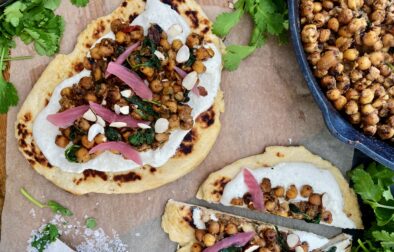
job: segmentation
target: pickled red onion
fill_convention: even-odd
[[[133,161],[139,165],[143,164],[140,156],[139,153],[128,144],[123,142],[106,142],[97,145],[90,150],[88,154],[92,154],[98,151],[106,151],[108,150],[119,151],[124,157],[125,158]]]
[[[152,92],[149,88],[144,82],[138,75],[127,68],[121,65],[114,62],[110,62],[107,68],[107,72],[116,76],[124,82],[130,87],[131,87],[138,96],[144,99],[151,100],[153,96]]]
[[[223,239],[219,241],[215,244],[214,245],[203,250],[203,252],[218,252],[223,249],[228,248],[232,246],[237,246],[242,247],[246,245],[253,237],[255,234],[255,232],[245,232],[243,233],[238,233],[231,236]]]
[[[75,107],[59,113],[53,114],[47,116],[47,120],[53,124],[54,125],[61,128],[66,128],[70,126],[80,117],[87,111],[89,110],[89,106],[87,105],[83,105],[81,106]]]
[[[251,195],[254,207],[258,210],[262,211],[265,209],[264,202],[263,198],[264,196],[256,179],[251,172],[247,169],[243,169],[243,173],[244,181],[248,188],[248,190]]]
[[[116,60],[115,63],[122,65],[127,58],[134,50],[140,46],[140,42],[137,42],[127,48]],[[111,74],[107,72],[105,74],[105,78],[108,78]]]

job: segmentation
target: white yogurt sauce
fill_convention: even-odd
[[[43,109],[34,121],[33,130],[33,135],[36,143],[50,163],[54,166],[58,167],[64,171],[80,173],[87,169],[92,169],[100,171],[117,172],[134,169],[140,166],[134,162],[125,159],[121,156],[108,151],[85,163],[73,163],[68,161],[65,157],[64,153],[65,149],[58,147],[55,143],[55,139],[60,130],[46,119],[48,115],[57,113],[60,108],[59,101],[61,97],[60,93],[63,88],[69,87],[78,82],[82,78],[90,75],[90,71],[85,70],[80,73],[70,78],[65,80],[56,87],[46,108]],[[189,96],[191,101],[187,102],[192,109],[192,115],[195,120],[200,114],[211,107],[218,92],[221,78],[222,59],[219,49],[213,44],[206,44],[215,51],[215,56],[204,62],[207,71],[199,76],[200,81],[199,85],[204,87],[207,91],[208,95],[204,97],[199,97],[191,92]],[[180,24],[183,29],[182,33],[173,38],[168,38],[171,41],[176,38],[180,39],[184,42],[191,31],[185,20],[175,11],[169,6],[157,0],[148,0],[145,11],[138,16],[131,24],[144,26],[145,34],[150,25],[156,23],[166,32],[173,24]],[[143,164],[159,167],[163,165],[175,154],[183,139],[190,130],[177,129],[172,131],[167,142],[161,148],[140,153]],[[115,38],[112,31],[98,40],[99,41],[104,38]]]
[[[311,164],[305,163],[281,163],[271,168],[265,168],[249,169],[259,183],[264,178],[269,178],[273,187],[280,186],[287,188],[292,184],[296,185],[298,191],[304,185],[308,184],[313,187],[314,192],[319,193],[325,193],[323,200],[323,206],[332,213],[333,218],[333,222],[329,224],[322,222],[322,224],[330,225],[345,228],[356,228],[355,224],[343,211],[344,204],[342,194],[338,184],[333,175],[327,170],[318,168]],[[230,181],[225,187],[221,198],[220,203],[224,205],[230,206],[233,198],[243,197],[244,194],[248,192],[247,186],[244,182],[243,174],[241,171],[237,176]],[[289,202],[295,202],[308,199],[298,194],[297,198],[293,200]]]

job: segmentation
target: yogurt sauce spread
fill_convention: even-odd
[[[54,140],[59,133],[59,129],[46,119],[48,115],[57,113],[60,108],[59,101],[61,97],[60,93],[63,88],[71,86],[76,83],[82,78],[90,75],[90,71],[85,70],[80,73],[70,78],[65,80],[56,87],[47,106],[36,118],[33,127],[33,135],[36,143],[51,164],[67,172],[75,172],[80,173],[87,169],[110,172],[117,172],[134,169],[139,167],[139,165],[130,160],[126,160],[120,155],[107,151],[99,155],[95,158],[85,163],[74,163],[70,162],[65,158],[64,149],[56,145]],[[200,114],[211,107],[218,92],[221,78],[221,70],[222,66],[221,51],[213,44],[211,43],[206,45],[214,50],[215,54],[212,58],[204,62],[207,70],[199,76],[200,83],[207,91],[208,95],[203,97],[198,97],[194,93],[190,92],[190,100],[187,104],[192,108],[192,115],[195,120]],[[164,4],[158,0],[148,0],[144,11],[130,24],[143,26],[145,34],[151,24],[158,24],[165,32],[174,24],[180,24],[183,29],[182,33],[174,37],[169,37],[169,41],[179,39],[184,43],[187,37],[190,33],[190,28],[184,19],[168,5]],[[161,148],[140,153],[143,164],[159,167],[163,165],[175,154],[183,139],[188,134],[189,130],[176,129],[171,132],[169,139]],[[110,32],[98,40],[99,41],[104,38],[115,38],[114,32]]]
[[[304,185],[309,184],[314,188],[314,192],[319,193],[325,193],[322,198],[324,207],[332,213],[333,218],[333,222],[329,224],[321,222],[323,224],[347,228],[354,228],[356,227],[354,223],[343,211],[344,202],[342,194],[338,184],[333,175],[327,170],[320,169],[311,164],[305,163],[281,163],[271,168],[265,168],[249,169],[258,182],[261,182],[263,178],[269,178],[273,187],[278,186],[282,186],[286,188],[293,184],[298,188],[300,188]],[[243,174],[241,172],[225,186],[220,202],[223,205],[231,206],[231,200],[234,198],[242,198],[244,194],[248,192],[247,186],[244,182]],[[305,200],[299,193],[296,199],[290,200],[290,202],[295,202]]]

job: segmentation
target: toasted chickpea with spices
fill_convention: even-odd
[[[361,115],[358,111],[358,113],[353,114],[349,116],[349,121],[353,124],[359,124],[361,121]]]
[[[367,115],[363,118],[363,120],[366,126],[367,125],[377,125],[380,119],[378,115],[376,114],[378,113],[371,113]]]
[[[233,223],[228,223],[225,227],[224,232],[229,235],[232,235],[238,233],[238,229],[236,225]]]
[[[174,41],[173,39],[172,45],[172,49],[177,52],[183,45],[182,41],[179,39],[175,39]]]
[[[265,207],[267,211],[272,212],[275,210],[276,206],[276,205],[275,201],[270,200],[265,202]]]
[[[89,151],[86,148],[82,147],[80,149],[75,152],[75,157],[76,155],[77,160],[79,163],[83,163],[89,161],[90,159]]]
[[[201,41],[201,39],[200,35],[196,34],[197,33],[193,33],[189,35],[186,40],[186,44],[189,48],[193,48],[199,45],[200,45]]]
[[[284,187],[280,186],[279,186],[275,188],[274,189],[274,195],[277,197],[284,197],[285,192]]]
[[[322,43],[326,42],[330,39],[331,31],[328,29],[323,29],[320,31],[319,40]]]
[[[305,198],[309,198],[309,196],[313,193],[313,189],[312,186],[308,185],[303,185],[300,192],[301,196]]]
[[[90,92],[86,94],[84,98],[87,102],[97,102],[97,98],[95,94]]]
[[[332,1],[328,0],[324,0],[322,3],[323,8],[327,10],[329,10],[333,9],[334,5],[334,3]]]
[[[93,78],[96,82],[97,81],[101,80],[103,76],[102,73],[101,69],[98,67],[94,67],[93,70]]]
[[[162,83],[160,83],[162,82],[158,80],[155,80],[151,81],[149,85],[151,90],[155,93],[158,93],[162,91],[163,87]]]
[[[214,235],[219,233],[220,229],[220,224],[218,222],[214,221],[209,221],[208,226],[208,231],[209,233]]]
[[[334,107],[338,110],[342,110],[346,104],[347,102],[347,98],[346,100],[345,96],[341,95],[338,99],[334,101]]]
[[[82,130],[84,131],[88,131],[90,127],[90,123],[86,120],[87,119],[81,118],[78,123],[78,127]]]
[[[377,125],[367,125],[369,126],[364,126],[363,130],[364,134],[371,136],[375,135],[377,131]]]
[[[382,39],[383,45],[385,48],[394,47],[394,35],[393,35],[389,33],[388,33],[384,35]]]
[[[358,68],[361,70],[367,70],[371,67],[371,63],[372,64],[370,60],[367,56],[363,56],[361,57],[357,60]]]
[[[334,18],[330,18],[327,23],[327,27],[331,30],[335,32],[337,32],[339,28],[339,22],[337,18],[333,17]]]
[[[328,99],[332,101],[335,101],[339,99],[341,95],[341,91],[339,89],[335,88],[334,89],[328,90],[326,93]]]
[[[82,88],[87,90],[92,88],[93,86],[93,81],[91,77],[83,77],[79,82],[79,84]]]
[[[70,97],[72,94],[72,88],[70,87],[65,87],[67,88],[63,88],[61,91],[61,96],[64,97]]]
[[[376,111],[374,107],[370,104],[366,104],[366,105],[361,106],[361,112],[363,115],[367,115]]]
[[[261,190],[264,192],[270,192],[271,190],[271,182],[269,178],[263,178],[261,183],[260,186]]]
[[[202,229],[196,229],[195,232],[195,237],[197,241],[202,242],[203,240],[203,236],[205,235],[206,231]]]
[[[359,54],[358,50],[353,48],[349,49],[348,49],[344,51],[343,56],[344,59],[349,61],[353,61],[356,60]]]
[[[200,74],[206,71],[206,68],[202,61],[198,60],[196,60],[193,65],[192,68],[195,71],[199,74]]]
[[[312,24],[311,24],[303,27],[301,34],[302,41],[305,43],[312,43],[316,42],[319,37],[319,34],[316,25]]]
[[[386,140],[390,139],[394,137],[394,128],[388,125],[380,125],[382,126],[378,126],[377,133],[381,139]]]
[[[82,146],[83,146],[88,149],[90,149],[94,146],[95,142],[93,141],[90,142],[88,139],[87,135],[83,135],[85,136],[82,136],[81,140]]]
[[[379,40],[379,34],[373,30],[368,32],[363,36],[363,41],[364,45],[371,47],[375,45]]]
[[[291,186],[287,189],[286,194],[286,198],[289,199],[293,199],[297,197],[298,191],[295,185],[289,185]]]
[[[322,9],[322,3],[318,2],[314,2],[313,5],[313,12],[316,13],[320,12]]]
[[[202,246],[198,243],[194,243],[191,248],[191,252],[201,252],[202,250]]]
[[[171,46],[167,39],[162,38],[162,40],[161,38],[159,43],[161,47],[162,46],[165,50],[169,50],[171,47]]]
[[[155,134],[155,138],[157,142],[164,142],[168,140],[169,136],[168,134],[164,133],[158,133],[160,134]]]
[[[102,57],[100,53],[99,47],[96,45],[95,47],[91,49],[90,53],[92,58],[96,60],[100,60]]]
[[[105,135],[104,134],[100,134],[98,135],[94,138],[94,142],[97,144],[100,144],[106,142],[107,139]]]
[[[260,247],[258,252],[271,252],[271,250],[267,248],[263,247]]]
[[[55,142],[56,144],[57,145],[62,148],[68,147],[66,146],[69,144],[70,140],[66,137],[62,135],[57,135],[56,138]]]
[[[345,113],[349,115],[352,115],[358,113],[358,106],[357,102],[353,101],[355,100],[350,100],[345,106]]]
[[[205,246],[209,247],[214,245],[216,241],[216,240],[215,236],[209,233],[206,233],[203,237],[203,241],[205,245]]]
[[[231,205],[235,205],[242,206],[243,204],[243,199],[241,198],[233,198],[230,203]]]
[[[384,59],[384,56],[382,52],[372,52],[369,57],[372,64],[372,65],[377,66],[383,63]]]
[[[127,37],[126,33],[122,32],[123,31],[118,31],[115,35],[115,41],[118,43],[122,44],[126,42],[127,38]]]
[[[345,8],[339,13],[338,17],[338,21],[343,24],[347,24],[351,21],[353,17],[353,13],[351,9]]]
[[[368,104],[372,102],[374,98],[374,91],[373,91],[370,89],[366,89],[362,91],[361,94],[359,101],[362,104]]]
[[[314,19],[314,23],[315,23],[318,28],[319,26],[319,28],[324,26],[327,20],[327,15],[325,15],[322,13],[317,13],[316,15],[315,13]]]
[[[310,201],[308,202],[314,205],[319,206],[322,204],[322,200],[321,195],[316,193],[312,193],[310,196],[308,201]]]
[[[329,211],[323,211],[322,215],[321,217],[323,221],[330,224],[332,223],[333,219],[332,213]]]
[[[155,70],[151,67],[144,66],[146,67],[141,67],[140,70],[144,75],[148,77],[152,77],[153,76],[155,71],[153,71]]]

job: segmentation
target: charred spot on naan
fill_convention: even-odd
[[[196,127],[194,127],[184,138],[182,142],[176,152],[175,156],[179,157],[185,155],[187,155],[191,153],[193,149],[193,145],[198,141],[198,135]]]
[[[90,178],[95,179],[97,176],[97,178],[101,178],[103,181],[107,181],[108,177],[108,176],[105,172],[93,170],[91,169],[87,169],[89,170],[84,170],[81,177],[78,179],[74,179],[73,182],[77,185],[78,185],[82,182],[88,181],[89,179]]]
[[[132,171],[124,174],[122,174],[114,175],[113,179],[120,187],[122,183],[125,183],[137,181],[142,179],[142,176],[139,174],[135,172]]]
[[[185,17],[190,27],[194,29],[194,32],[204,36],[204,39],[208,41],[206,42],[211,42],[209,38],[206,35],[210,32],[211,28],[211,22],[198,11],[186,7],[185,9],[180,8],[179,7],[177,11],[184,17]]]
[[[213,108],[213,106],[206,111],[201,114],[197,119],[197,122],[200,123],[201,127],[203,128],[207,128],[214,124],[215,122],[215,112]]]
[[[93,32],[92,37],[95,39],[99,39],[103,34],[103,33],[106,29],[106,25],[103,20],[100,20]]]
[[[226,177],[222,177],[215,180],[215,182],[213,184],[214,188],[212,191],[212,195],[215,201],[219,201],[223,193],[225,185],[232,180],[231,179],[231,178]]]

